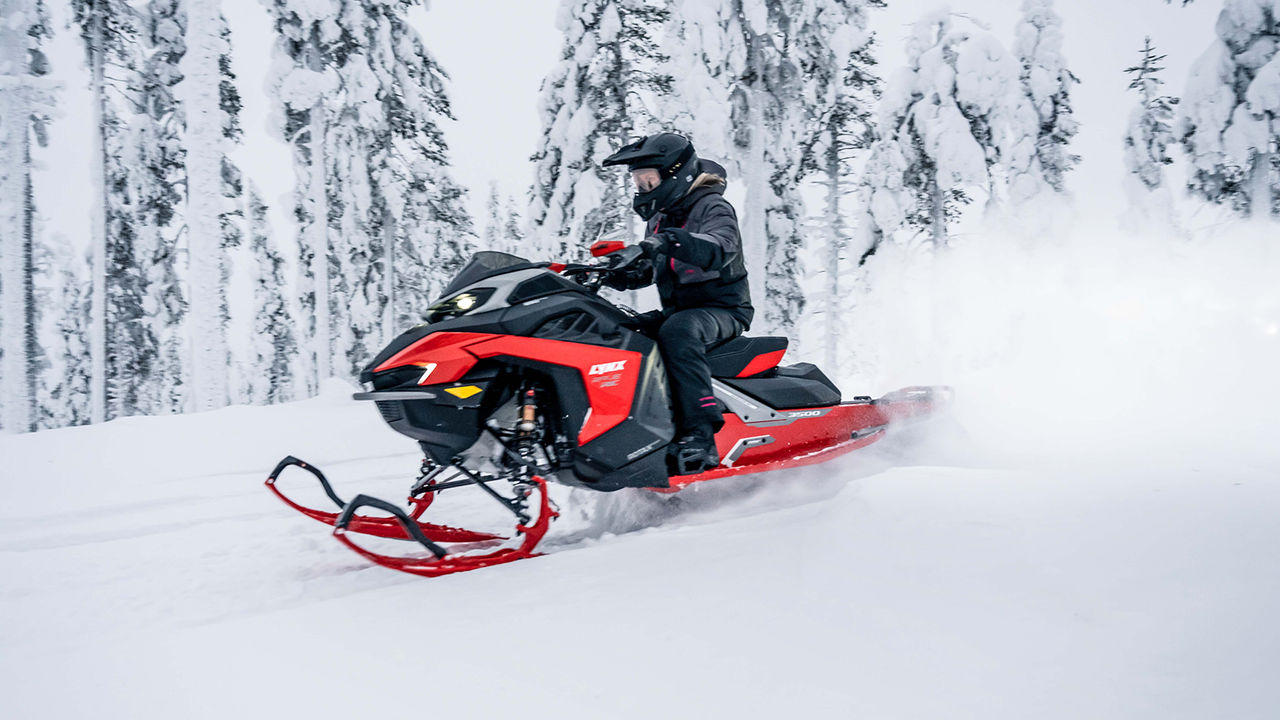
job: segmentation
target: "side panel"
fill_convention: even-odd
[[[477,358],[490,358],[502,355],[529,359],[576,369],[587,394],[589,409],[578,433],[578,445],[585,445],[628,418],[640,373],[642,356],[639,352],[545,339],[505,336],[486,340],[467,347]]]
[[[697,475],[675,476],[670,479],[670,488],[677,489],[699,481],[732,475],[794,467],[820,462],[876,442],[890,421],[880,407],[870,403],[848,403],[836,406],[789,413],[784,421],[745,423],[734,413],[725,413],[725,427],[716,436],[717,449],[722,459],[721,466]]]
[[[375,374],[407,366],[421,367],[424,371],[418,384],[426,386],[457,381],[480,360],[502,356],[515,357],[575,369],[586,392],[589,408],[578,431],[578,445],[585,445],[628,419],[640,372],[643,356],[635,351],[545,339],[474,333],[441,332],[429,335],[393,356],[374,369]]]
[[[575,458],[574,471],[579,479],[600,490],[613,490],[625,487],[666,487],[666,449],[674,434],[666,372],[656,345],[650,340],[637,335],[631,345],[646,348],[631,412],[626,421],[579,448]]]

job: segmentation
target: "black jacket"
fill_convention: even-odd
[[[720,183],[712,186],[697,187],[670,208],[652,218],[647,224],[646,235],[656,235],[664,239],[663,250],[650,261],[643,261],[629,277],[609,283],[619,289],[634,289],[653,283],[657,286],[664,315],[691,308],[714,307],[728,309],[747,329],[754,315],[735,210],[723,196],[725,185]]]

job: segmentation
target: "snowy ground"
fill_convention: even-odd
[[[0,438],[7,501],[0,518],[0,695],[11,718],[369,717],[402,711],[448,717],[1266,718],[1280,710],[1274,670],[1280,666],[1280,525],[1276,467],[1221,464],[1150,473],[983,467],[964,453],[963,433],[949,432],[947,446],[912,455],[873,449],[815,469],[733,480],[680,499],[680,509],[628,497],[597,507],[595,522],[583,520],[575,494],[548,557],[430,581],[370,566],[329,537],[326,528],[286,509],[261,486],[266,471],[288,451],[328,469],[346,495],[358,488],[398,499],[416,463],[413,447],[335,385],[319,399],[271,408],[239,408],[182,417],[119,420],[100,426]],[[661,524],[633,530],[644,513],[665,515]]]

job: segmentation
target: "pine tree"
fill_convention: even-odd
[[[90,344],[92,365],[91,414],[94,421],[147,412],[149,401],[140,381],[154,374],[159,342],[147,318],[148,276],[137,255],[142,203],[147,198],[145,173],[138,169],[141,154],[133,133],[137,116],[145,111],[139,97],[141,56],[138,40],[142,24],[139,12],[123,0],[73,0],[72,9],[85,43],[94,98],[95,128],[94,177],[101,180],[96,192],[92,240],[93,256]]]
[[[1026,117],[1030,122],[1013,132],[1034,138],[1034,159],[1025,168],[1014,167],[1009,180],[1011,197],[1016,202],[1025,201],[1038,194],[1043,186],[1061,194],[1065,189],[1065,176],[1081,159],[1067,150],[1067,146],[1078,131],[1070,101],[1071,87],[1080,81],[1067,67],[1062,54],[1062,21],[1053,10],[1053,0],[1022,0],[1023,16],[1016,29],[1015,52],[1021,64],[1020,77],[1021,87],[1034,113],[1018,112],[1014,118]]]
[[[1241,214],[1263,220],[1274,216],[1278,185],[1276,167],[1280,152],[1277,141],[1280,136],[1280,53],[1275,39],[1280,33],[1280,11],[1271,0],[1226,0],[1215,27],[1217,36],[1205,54],[1194,64],[1182,104],[1178,133],[1190,159],[1192,173],[1188,189],[1211,202],[1228,205]]]
[[[659,130],[650,108],[652,94],[669,92],[671,78],[656,69],[665,58],[657,51],[656,32],[671,12],[651,0],[562,0],[556,24],[565,35],[560,61],[543,82],[540,106],[545,131],[533,159],[536,164],[536,178],[528,214],[531,228],[548,258],[568,261],[585,259],[586,247],[600,237],[631,228],[629,177],[613,168],[602,168],[600,160],[634,137]]]
[[[879,120],[880,137],[872,146],[862,180],[867,188],[867,219],[875,226],[867,230],[875,236],[890,235],[902,226],[928,232],[935,246],[947,242],[947,225],[978,191],[991,197],[998,191],[991,173],[1017,155],[1018,143],[1026,141],[1016,132],[1012,117],[1028,107],[1018,89],[1018,68],[995,38],[984,30],[955,28],[950,11],[940,10],[917,21],[908,44],[908,65],[888,85]]]
[[[847,56],[866,41],[864,12],[880,3],[850,0],[727,0],[716,2],[684,0],[673,15],[664,47],[671,47],[674,90],[663,109],[674,128],[686,128],[701,156],[724,160],[732,181],[744,182],[747,191],[739,213],[759,330],[790,333],[805,309],[805,293],[799,285],[800,264],[797,260],[806,237],[801,225],[806,213],[798,186],[815,168],[816,146],[839,101],[834,89],[859,61]]]
[[[491,182],[489,196],[486,207],[486,220],[483,234],[481,240],[481,246],[486,250],[503,251],[504,244],[502,240],[503,228],[503,220],[501,216],[502,209],[497,182]]]
[[[226,80],[228,46],[226,24],[217,3],[187,2],[186,49],[181,65],[184,76],[181,95],[186,124],[184,137],[186,149],[186,213],[190,292],[189,331],[192,337],[190,406],[197,411],[224,407],[230,400],[228,368],[230,361],[227,332],[228,310],[225,288],[228,275],[226,249],[238,243],[240,232],[234,221],[233,199],[238,193],[238,173],[226,160],[237,133],[236,119],[227,113]],[[229,109],[238,110],[238,100]]]
[[[323,98],[337,88],[336,75],[330,66],[330,49],[340,41],[340,31],[330,18],[335,15],[334,8],[287,0],[276,0],[270,7],[277,34],[275,49],[276,59],[271,71],[272,94],[280,102],[278,119],[280,134],[293,148],[295,172],[294,213],[299,225],[298,291],[300,304],[300,389],[309,394],[315,391],[318,378],[329,377],[332,352],[330,329],[329,267],[330,263],[327,176],[327,131],[330,118]]]
[[[405,15],[409,2],[373,3],[369,15],[378,19],[367,29],[367,43],[377,61],[370,64],[381,85],[381,102],[388,121],[383,138],[375,139],[369,161],[376,181],[372,187],[374,216],[382,219],[381,272],[384,286],[388,288],[386,318],[413,318],[412,324],[419,322],[423,311],[472,255],[476,241],[472,221],[465,208],[466,191],[454,181],[449,171],[449,150],[437,121],[452,118],[451,104],[445,88],[448,77],[423,45],[421,37],[408,25]],[[348,357],[354,374],[390,336],[403,330],[407,324],[387,325],[381,336],[372,335]]]
[[[523,230],[525,225],[514,197],[507,196],[503,212],[503,228],[502,233],[503,241],[511,254],[522,256],[526,253],[525,247],[527,238]]]
[[[508,253],[522,257],[526,252],[523,225],[514,199],[509,196],[504,200],[500,195],[497,182],[492,182],[486,208],[486,222],[481,244],[482,249]]]
[[[850,239],[843,204],[846,196],[856,190],[855,165],[874,139],[873,106],[880,96],[881,82],[875,71],[876,62],[872,53],[874,37],[868,30],[868,10],[885,6],[880,0],[846,0],[803,6],[804,13],[794,19],[799,25],[797,47],[806,86],[806,105],[810,118],[802,143],[803,176],[814,178],[825,190],[823,210],[818,223],[810,222],[804,234],[806,241],[805,261],[800,264],[809,280],[803,283],[812,306],[821,313],[820,345],[824,351],[824,367],[838,375],[841,355],[838,351],[850,275],[857,267],[848,256]]]
[[[90,257],[74,258],[65,237],[54,242],[41,244],[38,248],[37,265],[43,269],[35,286],[42,351],[40,378],[35,397],[37,410],[36,424],[41,430],[85,424],[91,421],[89,397],[91,366],[88,350],[88,330],[90,311],[90,293],[87,274],[92,262]]]
[[[267,220],[267,208],[251,184],[245,193],[249,226],[249,248],[252,260],[250,266],[255,273],[253,306],[255,310],[251,347],[249,386],[245,389],[246,400],[253,404],[270,404],[291,400],[294,396],[292,364],[297,352],[293,318],[284,297],[284,261],[272,239]]]
[[[1165,187],[1164,168],[1174,162],[1167,149],[1175,142],[1173,130],[1174,109],[1178,102],[1177,98],[1160,94],[1164,82],[1159,75],[1165,68],[1159,64],[1167,57],[1157,54],[1149,35],[1145,40],[1140,64],[1124,70],[1131,78],[1128,88],[1139,93],[1140,102],[1131,114],[1129,123],[1123,142],[1126,168],[1149,194]]]
[[[294,145],[298,179],[294,201],[302,229],[303,348],[308,359],[310,384],[331,374],[353,377],[378,347],[400,313],[422,309],[420,295],[439,283],[433,279],[457,268],[472,236],[470,219],[462,207],[464,192],[448,175],[448,151],[436,119],[451,116],[444,74],[405,19],[412,2],[404,0],[336,0],[320,4],[298,0],[276,0],[270,5],[276,21],[278,62],[273,83],[282,105],[282,133]],[[428,247],[436,252],[432,259],[422,255]]]
[[[795,277],[802,236],[798,224],[804,213],[796,185],[801,173],[801,142],[804,118],[800,66],[786,51],[795,40],[790,31],[789,6],[763,0],[723,0],[716,2],[685,0],[676,7],[666,45],[672,48],[671,73],[677,80],[664,112],[674,128],[683,129],[692,139],[701,157],[724,160],[731,183],[740,178],[747,188],[739,218],[753,299],[757,308],[755,327],[762,332],[789,332],[803,308],[804,299]]]
[[[151,0],[142,15],[139,36],[145,49],[138,73],[133,79],[130,93],[140,107],[130,120],[126,164],[133,169],[129,181],[135,186],[136,240],[132,250],[145,293],[142,320],[148,336],[154,338],[155,347],[149,375],[133,378],[139,394],[139,410],[148,414],[177,412],[183,410],[186,384],[186,339],[182,333],[187,304],[180,277],[181,255],[177,246],[183,234],[182,193],[185,183],[185,149],[182,143],[183,116],[174,92],[183,77],[179,65],[185,51],[184,32],[185,10],[178,0]]]
[[[43,145],[47,118],[53,104],[52,87],[41,78],[47,71],[47,62],[39,47],[42,40],[50,36],[47,16],[40,0],[0,0],[0,339],[0,429],[22,432],[34,429],[39,356],[36,341],[36,306],[33,282],[36,246],[33,220],[35,212],[31,187],[31,144],[33,139]]]

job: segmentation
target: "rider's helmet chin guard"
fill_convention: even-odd
[[[639,139],[615,152],[603,161],[604,166],[625,165],[631,170],[650,168],[658,170],[661,179],[659,185],[648,192],[636,194],[633,200],[633,208],[643,219],[648,220],[658,213],[666,209],[688,193],[699,174],[699,162],[693,146],[689,139],[674,133],[661,133]]]

